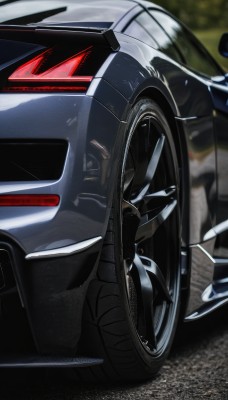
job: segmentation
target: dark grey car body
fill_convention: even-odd
[[[87,288],[96,271],[100,253],[109,218],[127,117],[132,106],[142,96],[153,98],[162,109],[172,130],[181,178],[181,259],[182,285],[185,296],[185,319],[190,320],[198,318],[228,301],[228,251],[226,238],[228,229],[227,148],[228,111],[227,106],[228,93],[227,78],[223,72],[196,41],[193,46],[204,55],[214,74],[198,70],[187,63],[172,58],[160,44],[152,46],[136,37],[126,30],[137,17],[148,9],[155,18],[164,11],[151,3],[119,0],[113,5],[106,1],[101,0],[80,3],[51,1],[20,1],[7,4],[0,2],[0,54],[0,74],[2,78],[0,96],[0,138],[1,156],[0,187],[1,195],[58,194],[60,201],[57,207],[23,206],[0,206],[0,250],[3,280],[5,280],[4,263],[11,266],[15,282],[7,287],[7,281],[0,290],[1,297],[12,286],[16,286],[27,317],[36,349],[41,353],[73,356],[81,335],[81,321]],[[71,33],[74,40],[97,42],[97,46],[108,46],[108,53],[95,74],[86,92],[8,92],[5,88],[5,71],[11,71],[45,47],[40,38],[52,32],[57,32],[57,39]],[[27,156],[29,148],[37,163],[48,167],[43,171],[30,168],[31,158],[23,167],[23,161]],[[167,40],[176,48],[174,31],[167,28]],[[2,361],[2,365],[16,365],[16,358],[9,362]],[[105,37],[105,30],[113,30],[109,38]],[[42,150],[46,145],[48,149],[48,155]],[[3,172],[8,161],[8,172]],[[33,41],[34,30],[38,39]]]

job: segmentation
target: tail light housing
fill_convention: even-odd
[[[93,74],[88,74],[88,70],[94,71],[94,64],[92,60],[91,64],[91,68],[89,68],[91,54],[93,50],[92,46],[73,54],[67,57],[61,49],[57,48],[47,49],[18,66],[7,78],[7,84],[3,89],[3,91],[12,92],[39,92],[80,91],[85,92],[93,78]]]

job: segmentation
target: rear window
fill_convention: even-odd
[[[7,4],[0,2],[0,23],[24,24],[41,22],[49,24],[67,23],[72,22],[77,24],[82,23],[86,26],[92,23],[101,23],[101,25],[106,22],[106,27],[111,25],[116,22],[131,9],[135,7],[135,3],[123,0],[123,1],[110,2],[106,1],[92,1],[84,0],[80,2],[65,0],[67,1],[49,0],[34,1],[32,0],[23,0],[21,1],[14,1]]]

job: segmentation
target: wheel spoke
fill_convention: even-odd
[[[132,168],[125,172],[124,177],[124,183],[123,192],[125,193],[128,188],[133,180],[134,176],[134,169]]]
[[[166,136],[162,135],[161,136],[158,140],[155,146],[155,148],[150,160],[145,177],[145,179],[144,183],[150,184],[152,179],[153,179],[155,173],[161,156],[165,141],[165,137]]]
[[[146,203],[152,200],[168,201],[176,192],[176,185],[175,187],[174,185],[162,190],[161,190],[157,192],[151,193],[146,194],[144,198],[144,200]]]
[[[158,289],[159,293],[163,299],[170,303],[172,302],[172,300],[168,289],[166,283],[164,276],[161,270],[155,262],[149,258],[148,257],[140,256],[141,261],[149,276],[152,282],[154,282]]]
[[[140,332],[143,338],[148,340],[149,344],[156,348],[156,340],[154,323],[153,308],[153,287],[149,276],[144,266],[141,261],[139,256],[136,253],[130,272],[132,276],[136,289],[139,294],[138,298],[141,306],[141,312],[139,312],[139,320],[138,322],[140,326]]]
[[[125,200],[124,199],[122,203],[123,219],[122,227],[123,249],[123,255],[124,259],[130,263],[133,261],[135,253],[135,237],[140,221],[141,216],[137,208],[130,203]]]
[[[164,145],[165,141],[165,136],[161,135],[159,139],[158,139],[154,150],[150,160],[146,171],[144,180],[143,185],[143,187],[140,192],[136,198],[131,200],[132,204],[136,204],[142,200],[145,196],[147,192],[157,169]]]
[[[140,225],[136,233],[136,242],[139,243],[143,241],[152,237],[158,229],[168,218],[171,214],[175,208],[177,204],[177,200],[173,200],[170,204],[166,205],[156,216],[150,219],[146,222],[144,224]]]

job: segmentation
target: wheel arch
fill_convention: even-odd
[[[133,105],[128,115],[125,132],[125,138],[123,152],[118,170],[120,188],[114,192],[113,206],[106,237],[105,237],[96,280],[90,285],[87,297],[87,315],[84,330],[89,336],[83,335],[84,345],[88,347],[91,342],[90,335],[97,341],[96,351],[105,352],[106,371],[108,376],[108,368],[113,369],[123,376],[127,373],[129,378],[131,370],[137,371],[132,379],[140,379],[156,372],[167,355],[172,341],[178,318],[179,308],[179,270],[178,266],[179,254],[178,228],[179,221],[176,195],[178,181],[176,171],[177,162],[172,139],[161,108],[144,92]],[[156,262],[161,261],[162,267],[160,276],[164,276],[167,298],[163,294],[164,289],[160,289],[162,298],[162,313],[158,300],[156,326],[159,333],[157,350],[156,330],[148,328],[148,323],[137,326],[137,320],[134,319],[136,310],[134,306],[139,298],[144,299],[139,301],[141,311],[139,316],[150,323],[151,317],[145,304],[148,298],[148,305],[153,315],[153,295],[152,280],[144,269],[144,265],[140,260],[139,255],[152,266],[148,259],[154,255],[149,244],[154,233],[148,222],[156,217],[149,214],[151,209],[145,204],[138,209],[131,200],[137,193],[143,196],[148,190],[148,196],[161,188],[166,188],[166,183],[172,190],[166,205],[172,202],[173,207],[164,219],[165,222],[175,208],[175,212],[167,222],[163,238],[167,239],[171,237],[172,246],[168,246],[169,251],[165,252],[159,244],[161,236],[157,236],[156,243],[152,238],[152,245],[157,243]],[[138,235],[140,242],[148,242],[138,250],[136,233],[140,222],[143,228],[145,214],[148,227],[146,237]],[[154,188],[150,187],[150,183],[157,169],[158,161],[162,158]],[[155,153],[155,148],[160,149],[156,152],[155,171],[151,173],[151,161]],[[128,279],[135,256],[139,264],[133,270],[132,276]],[[126,371],[127,351],[131,352],[131,364]],[[97,335],[91,331],[90,326],[98,326]],[[118,340],[122,347],[114,346],[114,340]],[[122,323],[118,328],[118,336],[116,336],[117,323]],[[136,178],[132,187],[128,190],[134,179],[136,173]],[[120,349],[125,352],[120,358]],[[124,178],[129,179],[125,187]],[[129,286],[132,279],[136,284]],[[167,144],[162,152],[165,139]],[[144,194],[143,187],[148,186]],[[168,258],[167,272],[165,266]],[[143,318],[145,310],[147,319]],[[160,207],[159,210],[157,216],[161,215]],[[161,208],[167,207],[162,203]],[[146,131],[141,128],[147,126]],[[131,150],[134,145],[136,151]],[[162,182],[158,182],[163,175]],[[139,287],[137,294],[135,287]],[[124,340],[119,341],[122,335]],[[121,371],[123,359],[123,372]],[[136,204],[142,200],[136,200]],[[128,289],[132,294],[128,295]]]

